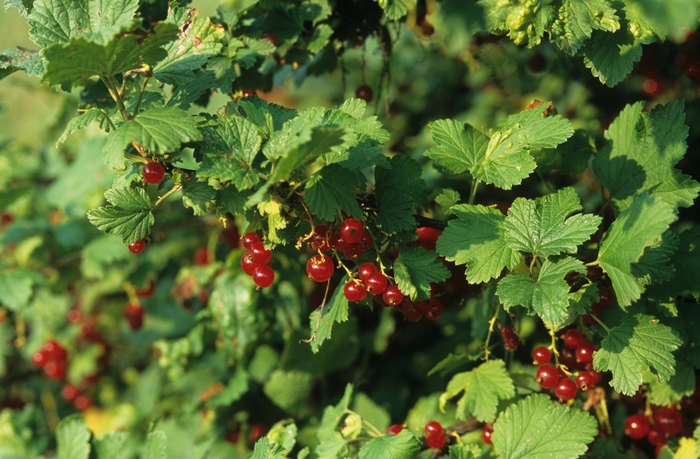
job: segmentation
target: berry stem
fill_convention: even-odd
[[[132,117],[136,117],[138,113],[142,99],[143,95],[145,92],[147,84],[150,78],[149,76],[146,76],[141,87],[138,97],[133,110]]]
[[[328,296],[330,284],[330,278],[326,283],[326,287],[321,305],[317,308],[319,312],[318,318],[313,331],[311,335],[308,339],[303,339],[299,341],[306,343],[309,343],[315,340],[316,338],[317,331],[320,327],[323,316],[323,310],[325,306]]]
[[[172,188],[155,202],[154,207],[158,207],[165,199],[176,192],[181,190],[183,185],[179,184],[175,184]]]
[[[591,317],[605,330],[608,335],[612,332],[611,331],[596,315],[596,314],[591,313],[590,316]]]
[[[480,181],[478,180],[474,180],[472,184],[472,187],[468,204],[473,205],[475,200],[478,188]]]
[[[484,346],[484,361],[488,361],[490,353],[489,347],[489,343],[500,311],[500,303],[497,303],[495,312],[491,319],[488,321],[489,325],[488,331]]]
[[[131,304],[141,306],[136,290],[135,286],[128,281],[123,282],[123,287]]]

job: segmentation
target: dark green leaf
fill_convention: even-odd
[[[428,251],[421,247],[403,247],[398,257],[393,264],[395,280],[400,289],[405,295],[410,296],[411,300],[424,300],[430,297],[431,288],[430,283],[433,282],[437,283],[445,281],[450,276],[450,272],[445,266],[442,261],[438,259],[436,251]]]

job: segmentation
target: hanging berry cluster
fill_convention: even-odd
[[[51,340],[46,342],[42,349],[33,354],[32,361],[35,366],[43,369],[46,376],[51,379],[57,381],[61,381],[65,380],[66,374],[68,356],[68,352],[57,340]]]
[[[248,250],[241,259],[241,269],[248,275],[252,277],[258,288],[267,288],[273,284],[275,277],[274,271],[268,264],[272,257],[272,251],[265,248],[264,244],[257,233],[250,232],[243,235],[243,246]]]

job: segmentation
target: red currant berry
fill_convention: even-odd
[[[76,397],[73,403],[75,407],[78,411],[84,411],[91,406],[92,406],[92,401],[89,396],[88,396],[81,394]]]
[[[330,236],[329,242],[331,247],[340,252],[344,252],[349,249],[352,245],[343,239],[339,233],[335,233]]]
[[[578,391],[578,388],[575,382],[567,377],[565,377],[560,379],[554,390],[554,394],[558,397],[560,401],[565,401],[573,399],[576,395]]]
[[[429,421],[424,428],[424,433],[426,438],[430,437],[434,437],[444,435],[444,429],[440,423],[436,421]]]
[[[364,234],[358,243],[359,247],[366,251],[372,249],[373,247],[373,239],[371,235],[368,231],[365,231]]]
[[[344,290],[344,294],[347,299],[352,302],[358,302],[364,299],[366,295],[367,291],[364,285],[351,280],[345,283]]]
[[[265,433],[266,429],[264,425],[260,423],[252,423],[250,432],[248,435],[247,439],[249,443],[254,443],[262,437]]]
[[[405,427],[401,424],[394,424],[390,426],[386,429],[386,433],[392,435],[398,435],[404,428]]]
[[[364,281],[367,290],[370,294],[375,295],[379,295],[383,293],[386,289],[388,285],[388,281],[385,275],[380,272],[376,272],[369,275]]]
[[[401,311],[409,322],[418,322],[423,316],[423,310],[416,303],[408,301],[404,301]]]
[[[429,227],[419,227],[415,230],[418,237],[416,241],[411,244],[417,246],[425,248],[427,250],[435,250],[436,248],[437,239],[442,235],[442,230],[437,229]]]
[[[194,259],[195,265],[201,267],[206,266],[210,264],[208,248],[204,247],[200,247],[195,250]]]
[[[140,329],[142,327],[144,318],[145,311],[140,305],[136,304],[128,303],[123,310],[123,315],[128,323],[130,328],[135,331]]]
[[[14,216],[11,214],[7,212],[3,212],[1,213],[0,214],[0,223],[3,227],[4,226],[8,225],[14,222]]]
[[[595,282],[599,280],[602,274],[600,268],[596,266],[588,266],[586,270],[586,276],[591,282]]]
[[[266,288],[272,285],[273,281],[274,283],[275,275],[274,270],[270,266],[262,264],[256,267],[253,273],[253,280],[256,285],[260,288]]]
[[[36,352],[32,355],[32,362],[35,366],[43,368],[50,360],[50,358],[48,354],[45,350],[41,350]]]
[[[593,386],[597,385],[602,381],[603,375],[601,372],[596,371],[593,369],[591,364],[588,364],[585,369],[591,376],[591,384],[589,385]]]
[[[683,427],[683,421],[681,413],[676,408],[670,407],[660,407],[654,412],[653,417],[655,425],[658,429],[669,437],[672,437],[680,433]]]
[[[648,433],[650,429],[650,424],[647,418],[641,415],[637,414],[633,414],[628,417],[625,422],[625,434],[631,438],[637,440],[644,438]]]
[[[611,290],[604,286],[599,286],[598,291],[599,297],[599,301],[593,304],[593,306],[598,305],[598,307],[604,309],[608,307],[612,304],[614,298],[614,294]]]
[[[378,272],[378,267],[374,263],[370,262],[366,262],[359,265],[357,273],[360,279],[365,282],[370,275]]]
[[[582,371],[577,375],[576,380],[576,385],[582,390],[586,390],[591,387],[595,385],[595,376],[588,371]]]
[[[260,265],[267,264],[271,259],[272,255],[272,251],[265,248],[264,243],[260,241],[251,244],[249,252],[252,256],[254,261]]]
[[[246,252],[241,259],[241,267],[244,273],[252,277],[256,267],[261,265],[255,261],[252,254],[250,252]]]
[[[369,86],[365,85],[361,85],[356,89],[355,96],[356,98],[364,100],[367,102],[371,101],[373,97],[373,92],[371,88]]]
[[[350,244],[348,248],[346,250],[342,251],[346,258],[353,260],[357,260],[357,259],[361,258],[364,253],[364,250],[356,243],[354,244]]]
[[[66,374],[66,361],[62,360],[55,360],[47,363],[44,367],[44,371],[47,377],[53,380],[58,381],[64,381]]]
[[[396,306],[400,304],[403,300],[404,296],[400,290],[397,285],[389,285],[382,294],[382,298],[387,305],[392,306]]]
[[[61,391],[61,395],[64,400],[68,402],[73,402],[80,393],[80,390],[75,386],[71,384],[68,384],[63,387]]]
[[[692,63],[686,66],[685,69],[685,74],[689,79],[697,81],[700,81],[700,62],[695,62],[697,63]]]
[[[146,246],[146,242],[144,240],[140,240],[129,244],[128,247],[129,252],[136,254],[143,252]]]
[[[426,444],[430,447],[434,449],[438,450],[443,448],[447,440],[444,434],[441,434],[443,435],[432,437],[426,437]]]
[[[543,346],[538,346],[533,350],[532,354],[533,362],[534,364],[543,365],[549,363],[551,359],[551,351],[547,347]]]
[[[500,325],[500,330],[505,342],[505,348],[510,350],[514,350],[518,348],[519,344],[519,338],[515,330],[512,326],[508,325]]]
[[[249,250],[250,250],[252,244],[256,242],[261,242],[260,238],[258,234],[254,232],[249,232],[244,235],[242,239],[242,243],[243,247]]]
[[[584,336],[579,330],[575,329],[568,329],[561,337],[564,342],[565,346],[574,349],[578,347],[584,340]]]
[[[650,427],[649,431],[646,437],[649,443],[656,446],[666,444],[667,437],[658,427],[654,426]]]
[[[165,171],[163,165],[158,162],[149,162],[144,165],[143,172],[143,176],[146,182],[153,184],[158,184],[163,180],[165,175]]]
[[[307,260],[306,270],[309,278],[316,282],[325,282],[333,275],[335,268],[333,261],[330,257],[321,255],[316,255]]]
[[[536,380],[539,385],[544,389],[550,389],[555,387],[559,381],[560,377],[558,370],[553,365],[546,364],[539,367],[536,373]]]
[[[564,345],[559,352],[559,357],[561,364],[571,369],[576,368],[577,370],[581,366],[579,362],[576,363],[575,350]]]
[[[278,40],[276,36],[274,34],[270,33],[264,33],[261,38],[268,41],[276,47],[278,46]]]
[[[596,349],[594,344],[589,342],[582,342],[576,349],[576,358],[577,362],[586,363],[591,363],[593,359],[593,354]]]
[[[247,97],[251,96],[255,94],[255,92],[254,90],[249,88],[250,89],[245,89],[243,92],[243,97]]]
[[[63,360],[67,359],[68,355],[67,351],[57,340],[51,340],[46,342],[43,348],[50,360]]]
[[[487,444],[491,445],[492,441],[493,425],[489,423],[487,423],[483,426],[482,430],[481,437],[483,441]]]
[[[363,223],[361,221],[351,217],[345,219],[340,228],[339,233],[344,240],[350,244],[354,244],[360,241],[365,232]]]
[[[320,225],[315,227],[315,231],[313,237],[311,238],[310,245],[313,250],[324,252],[324,253],[330,250],[329,238],[330,238],[329,228],[326,226]]]
[[[432,296],[429,302],[427,307],[424,311],[424,317],[429,320],[436,320],[442,315],[443,311],[443,307],[441,302]]]

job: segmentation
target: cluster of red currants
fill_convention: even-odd
[[[366,231],[362,222],[352,217],[347,217],[341,224],[337,233],[331,232],[330,228],[324,225],[319,225],[315,227],[313,236],[309,242],[310,248],[321,253],[326,253],[332,250],[350,260],[356,260],[363,256],[366,251],[372,249],[374,242],[370,233]]]
[[[439,422],[435,421],[429,421],[424,428],[425,439],[426,443],[430,448],[437,449],[442,449],[446,443],[447,440],[443,426]]]
[[[68,351],[59,343],[55,340],[51,340],[46,342],[42,349],[34,353],[32,357],[32,361],[35,366],[43,369],[47,377],[54,380],[59,381],[65,380],[67,367]]]
[[[606,309],[612,305],[614,297],[613,292],[605,286],[599,285],[598,290],[599,300],[591,305],[591,313],[583,315],[582,318],[583,322],[589,325],[595,325],[598,323],[596,319],[602,319],[602,311]]]
[[[549,363],[551,359],[551,352],[549,348],[541,346],[534,349],[532,355],[535,364],[540,365],[536,373],[536,380],[542,389],[554,389],[554,394],[561,402],[573,399],[576,395],[579,389],[586,390],[600,383],[602,379],[602,374],[592,369],[593,354],[596,350],[594,343],[585,341],[584,336],[579,330],[573,328],[566,331],[561,337],[565,344],[559,353],[561,364],[571,370],[579,370],[574,379],[560,369]]]
[[[519,347],[520,341],[519,335],[518,335],[513,326],[508,325],[504,325],[498,324],[507,350],[515,350]]]
[[[433,321],[439,318],[442,314],[443,310],[443,306],[439,299],[432,295],[428,300],[416,301],[412,301],[405,298],[401,304],[393,305],[397,310],[403,314],[408,321],[413,322],[417,322],[422,318]],[[387,306],[391,306],[387,301]]]
[[[677,435],[682,431],[684,424],[683,418],[681,412],[674,407],[660,406],[653,406],[650,413],[646,412],[632,414],[625,420],[625,434],[635,440],[645,439],[652,445],[656,447],[656,455],[658,455],[661,449],[668,439]]]
[[[272,285],[275,279],[275,275],[274,271],[268,264],[272,257],[272,251],[265,248],[264,244],[257,233],[253,232],[248,232],[242,237],[243,246],[248,251],[241,257],[241,268],[247,275],[251,276],[258,288],[266,288]]]
[[[83,411],[92,406],[92,400],[89,396],[85,394],[76,386],[72,384],[68,384],[62,387],[61,394],[62,398],[67,402],[72,403],[78,411]]]

